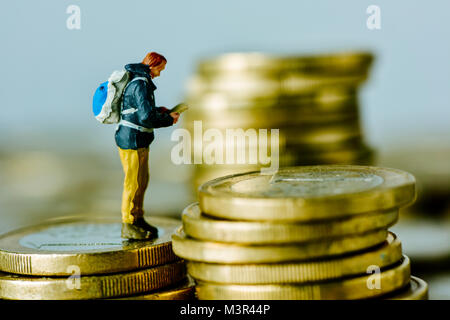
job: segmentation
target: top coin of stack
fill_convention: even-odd
[[[222,177],[203,184],[199,190],[199,205],[194,204],[186,208],[183,214],[183,227],[172,237],[175,254],[187,260],[188,272],[197,282],[197,294],[200,299],[355,299],[390,296],[397,299],[397,290],[404,291],[400,297],[426,297],[426,286],[410,277],[410,265],[408,257],[402,255],[400,240],[386,230],[397,221],[399,208],[409,204],[415,199],[415,180],[413,176],[400,170],[360,166],[333,165],[284,168],[273,174],[253,172]],[[372,288],[370,275],[366,273],[369,267],[379,268],[380,288]],[[415,289],[408,291],[410,282]]]
[[[364,143],[359,117],[358,88],[367,78],[374,57],[369,53],[359,52],[310,56],[273,56],[257,53],[242,53],[226,54],[200,63],[196,73],[188,83],[188,100],[191,107],[185,118],[185,127],[194,133],[194,121],[201,120],[203,130],[213,128],[220,130],[225,137],[225,129],[269,129],[279,129],[279,161],[282,166],[324,164],[372,164],[372,152]],[[216,165],[197,165],[195,179],[198,184],[219,176],[257,169],[266,164],[260,161],[256,163]],[[250,142],[247,151],[258,148],[258,142]],[[222,148],[224,153],[234,146],[226,145]],[[204,145],[216,143],[203,141]],[[194,154],[199,151],[194,149]]]
[[[121,238],[121,222],[113,218],[104,218],[78,217],[55,219],[41,225],[20,229],[0,236],[0,299],[82,299],[109,298],[135,295],[157,291],[183,281],[186,277],[184,261],[180,260],[172,251],[171,236],[181,223],[175,219],[152,217],[148,221],[158,228],[158,238],[146,241],[129,241]],[[183,289],[172,289],[184,295],[194,286],[183,284]],[[166,292],[162,297],[177,297]]]

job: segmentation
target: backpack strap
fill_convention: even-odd
[[[137,130],[141,132],[151,133],[153,132],[153,128],[148,128],[140,126],[125,120],[121,119],[119,123],[119,125],[121,125],[132,128],[133,129]]]
[[[136,80],[143,80],[148,83],[148,79],[145,77],[136,77],[132,79],[127,85],[132,82]]]
[[[130,81],[128,82],[123,91],[124,94],[125,92],[125,91],[130,83],[131,83],[137,80],[143,80],[147,83],[148,83],[148,79],[144,77],[136,77],[134,78]]]

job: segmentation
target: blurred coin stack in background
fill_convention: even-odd
[[[369,70],[373,60],[372,53],[356,52],[309,56],[270,56],[258,53],[242,53],[226,54],[213,59],[201,61],[198,67],[197,72],[188,83],[187,101],[191,108],[185,115],[184,125],[198,141],[203,138],[194,134],[194,121],[201,121],[202,130],[217,129],[225,136],[227,129],[268,129],[269,137],[272,129],[279,129],[279,156],[271,153],[271,157],[277,157],[281,166],[325,164],[372,164],[373,152],[364,142],[359,115],[358,92],[360,86],[368,77]],[[260,158],[252,164],[248,160],[243,164],[197,164],[194,173],[194,185],[198,187],[201,183],[220,176],[258,169],[268,164]],[[257,150],[259,141],[248,141],[246,152]],[[235,146],[219,144],[224,153]],[[193,155],[201,158],[200,149],[193,148]],[[218,141],[203,142],[204,148]],[[270,154],[272,141],[268,139],[268,148]]]
[[[401,220],[392,230],[401,237],[404,243],[403,250],[415,262],[412,266],[412,272],[427,281],[430,286],[430,299],[450,300],[449,288],[450,282],[450,147],[445,139],[425,137],[414,142],[404,143],[400,146],[393,146],[380,153],[379,162],[381,166],[401,168],[410,172],[417,178],[417,199],[414,205],[401,211]],[[420,150],[416,147],[420,145]]]
[[[0,237],[0,299],[35,300],[97,299],[116,298],[147,299],[151,300],[194,299],[194,283],[186,274],[185,263],[172,252],[171,236],[180,225],[179,220],[151,217],[148,222],[158,227],[159,236],[153,240],[139,241],[129,241],[121,238],[121,223],[114,219],[106,218],[92,219],[72,218],[55,219],[47,223],[10,232]]]
[[[330,165],[283,168],[273,174],[264,174],[258,171],[214,179],[202,185],[199,190],[199,202],[188,206],[183,213],[183,226],[172,236],[174,253],[186,260],[188,273],[196,280],[196,292],[199,299],[358,299],[375,298],[398,299],[427,299],[428,287],[424,281],[410,275],[410,262],[408,256],[403,255],[400,240],[387,229],[397,221],[399,209],[412,203],[415,197],[415,180],[413,176],[400,170],[364,166]]]

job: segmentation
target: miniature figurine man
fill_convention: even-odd
[[[116,142],[125,175],[121,208],[122,216],[122,237],[129,239],[149,239],[157,236],[157,228],[147,223],[143,218],[144,212],[143,207],[144,195],[149,179],[149,146],[154,139],[153,129],[171,126],[177,122],[180,114],[176,112],[171,112],[165,108],[155,106],[154,92],[156,87],[151,79],[159,76],[166,66],[167,61],[165,57],[155,52],[149,52],[141,63],[128,64],[124,67],[131,75],[130,81],[123,94],[123,103],[119,125],[115,135]]]

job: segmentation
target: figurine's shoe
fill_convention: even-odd
[[[158,230],[156,227],[152,226],[146,222],[143,218],[136,220],[134,224],[124,223],[122,225],[122,233],[121,231],[122,238],[130,239],[143,240],[149,239],[156,238],[158,234]]]
[[[155,227],[147,223],[144,218],[139,218],[135,221],[134,225],[135,225],[146,230],[150,232],[155,236],[153,237],[157,237],[158,233],[158,229]]]

